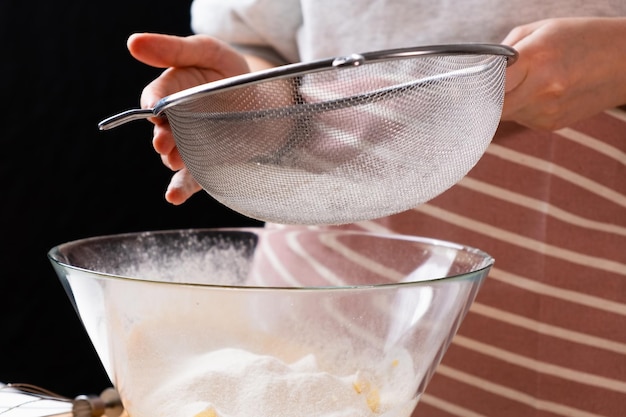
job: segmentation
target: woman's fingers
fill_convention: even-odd
[[[155,124],[153,131],[153,146],[156,152],[162,155],[166,155],[171,153],[175,148],[175,143],[173,135],[170,127],[166,124],[160,122]]]
[[[175,173],[172,178],[166,192],[165,197],[168,202],[175,205],[179,205],[183,203],[195,193],[201,190],[201,188],[185,167]]]
[[[570,125],[607,109],[626,102],[626,74],[623,70],[623,63],[626,58],[626,47],[614,40],[626,37],[626,18],[561,18],[540,21],[514,29],[503,42],[516,48],[519,53],[519,60],[507,69],[506,93],[502,119],[514,121],[532,128],[548,130],[553,130]]]
[[[203,35],[195,35],[187,37],[182,37],[150,33],[131,34],[127,42],[127,46],[132,56],[141,62],[159,68],[167,68],[161,75],[144,89],[141,99],[141,105],[145,108],[151,108],[162,98],[179,91],[195,86],[220,79],[248,72],[248,66],[244,57],[225,43],[213,38]]]
[[[184,37],[150,33],[138,33],[130,36],[127,42],[127,46],[132,56],[144,63],[151,66],[163,68],[176,67],[192,67],[215,70],[225,73],[229,76],[239,73],[247,72],[248,67],[243,57],[226,43],[205,35],[195,35]]]

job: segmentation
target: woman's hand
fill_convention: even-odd
[[[127,45],[132,56],[143,63],[160,68],[168,68],[143,90],[141,97],[141,108],[152,108],[161,98],[187,88],[224,78],[249,72],[248,63],[243,56],[226,44],[208,36],[198,35],[183,37],[146,33],[130,35]],[[165,118],[155,117],[150,119],[154,125],[153,147],[160,154],[164,164],[175,172],[165,194],[166,201],[177,205],[182,203],[201,188],[187,171],[177,150],[170,127]]]
[[[518,49],[519,60],[507,70],[506,93],[502,119],[511,120],[535,129],[554,130],[591,116],[611,107],[626,104],[626,18],[562,18],[544,20],[518,27],[511,31],[503,43]]]

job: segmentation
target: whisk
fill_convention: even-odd
[[[23,383],[5,384],[0,383],[0,417],[47,417],[52,416],[83,417],[119,417],[123,412],[123,407],[118,393],[112,388],[105,389],[99,396],[93,395],[80,395],[75,398],[68,398],[37,386]]]
[[[373,219],[407,210],[433,198],[462,179],[484,153],[499,123],[503,103],[505,70],[517,57],[516,51],[508,46],[487,44],[455,44],[396,49],[343,56],[307,63],[299,63],[230,78],[199,86],[165,97],[152,109],[134,109],[112,116],[98,124],[103,131],[133,120],[157,116],[167,117],[182,159],[194,179],[214,198],[234,210],[256,219],[283,224],[338,224]]]

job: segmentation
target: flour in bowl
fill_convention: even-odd
[[[137,403],[131,412],[136,416],[199,417],[292,417],[300,416],[333,417],[365,417],[382,416],[405,417],[410,415],[417,401],[410,398],[396,398],[397,392],[389,392],[388,381],[377,381],[374,376],[360,373],[343,376],[337,376],[321,371],[314,356],[308,355],[294,363],[288,364],[274,357],[254,354],[244,350],[227,348],[207,353],[189,360],[183,365],[175,377],[163,383],[159,388]],[[390,373],[403,371],[398,360],[386,364]],[[160,402],[159,410],[150,406]],[[172,399],[164,404],[165,397]]]

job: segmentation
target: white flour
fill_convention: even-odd
[[[416,402],[410,395],[401,399],[396,396],[401,393],[387,382],[373,376],[359,373],[345,376],[336,376],[320,370],[314,356],[309,355],[292,364],[287,364],[273,357],[257,355],[239,349],[221,349],[190,359],[177,373],[176,377],[163,382],[161,386],[136,403],[130,412],[135,416],[192,417],[294,417],[298,416],[333,417],[363,417],[382,416],[405,417],[410,415]],[[400,360],[386,363],[387,370],[390,375],[401,370]],[[162,404],[164,398],[172,399],[156,410],[154,404]]]

